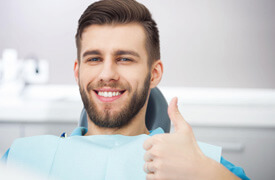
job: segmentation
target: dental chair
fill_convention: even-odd
[[[165,134],[170,132],[170,121],[167,110],[168,106],[167,102],[160,90],[157,87],[152,89],[150,94],[147,108],[145,122],[146,120],[146,125],[149,131],[157,128],[160,127],[164,130]],[[84,107],[83,109],[80,116],[80,120],[78,126],[83,127],[88,127],[87,117],[87,113]]]

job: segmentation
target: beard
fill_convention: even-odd
[[[89,98],[89,91],[93,91],[94,86],[93,88],[91,84],[88,84],[87,89],[87,91],[84,90],[79,83],[79,87],[82,100],[87,113],[90,119],[93,123],[99,127],[106,128],[120,128],[127,125],[138,113],[144,105],[148,96],[149,89],[151,76],[149,72],[144,81],[143,89],[139,91],[137,90],[135,91],[129,101],[122,107],[120,111],[112,114],[110,108],[107,104],[102,112],[100,112],[97,108],[95,102],[90,99]],[[116,82],[111,82],[113,83],[108,83],[108,87],[115,88],[122,87]],[[107,84],[103,82],[99,82],[97,86],[95,87],[99,88],[102,87],[107,86]],[[132,89],[129,87],[130,88],[126,88],[130,95],[130,93]]]

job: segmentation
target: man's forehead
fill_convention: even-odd
[[[146,39],[145,34],[143,27],[139,24],[135,23],[128,23],[130,24],[102,25],[92,25],[84,29],[81,40],[81,44],[82,48],[81,53],[82,54],[89,50],[97,50],[113,52],[118,50],[141,51],[146,51],[145,47],[145,43]]]
[[[124,55],[130,55],[134,56],[138,58],[140,58],[140,57],[139,53],[134,50],[129,50],[115,49],[111,51],[111,54],[115,56]],[[83,57],[91,55],[102,55],[105,53],[100,50],[95,49],[91,49],[83,52]]]
[[[82,36],[81,40],[84,41],[90,41],[93,39],[90,39],[91,37],[96,38],[111,38],[117,36],[119,36],[120,39],[127,39],[129,42],[131,39],[136,40],[145,40],[145,33],[144,29],[140,24],[136,23],[130,23],[126,24],[117,24],[91,25],[85,28],[82,34]]]

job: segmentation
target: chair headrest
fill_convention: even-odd
[[[160,127],[165,131],[163,132],[169,133],[170,131],[170,121],[167,110],[168,109],[168,105],[166,100],[160,90],[157,87],[152,89],[151,88],[151,92],[149,98],[146,114],[145,121],[146,119],[146,125],[148,129],[149,130],[153,130],[159,127]],[[83,108],[83,109],[80,116],[79,126],[84,127],[88,127],[87,118],[87,114],[85,108]]]

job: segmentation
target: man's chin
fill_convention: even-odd
[[[112,129],[117,128],[121,128],[127,124],[129,122],[125,121],[121,120],[123,119],[118,120],[120,119],[116,117],[112,118],[110,118],[110,116],[103,116],[105,117],[101,117],[96,119],[92,119],[92,122],[97,126],[101,128],[107,128]]]

